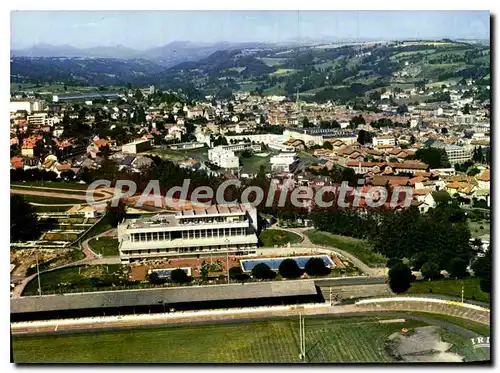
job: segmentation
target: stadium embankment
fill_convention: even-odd
[[[69,333],[81,331],[162,326],[176,326],[184,324],[230,323],[235,322],[246,322],[259,319],[283,317],[293,317],[301,314],[305,316],[320,316],[335,315],[340,316],[344,314],[380,312],[423,312],[437,314],[442,314],[475,321],[486,325],[490,325],[490,310],[482,307],[470,304],[430,298],[400,297],[387,298],[366,299],[350,305],[332,306],[328,303],[315,303],[311,304],[231,309],[205,310],[167,313],[117,316],[93,317],[83,318],[20,322],[11,323],[11,330],[13,334],[34,334]]]
[[[447,315],[477,322],[483,324],[490,325],[490,310],[486,308],[477,305],[449,300],[430,298],[408,297],[390,297],[386,298],[368,299],[357,301],[356,305],[360,310],[369,311],[390,311],[423,312]]]

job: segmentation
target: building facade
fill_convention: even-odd
[[[213,205],[205,209],[183,210],[175,214],[161,214],[148,218],[125,220],[118,225],[118,235],[121,263],[129,263],[133,261],[149,259],[185,256],[204,256],[214,254],[248,255],[257,248],[257,211],[249,205],[235,204],[231,205]]]

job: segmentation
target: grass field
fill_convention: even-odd
[[[373,251],[372,246],[365,240],[358,239],[339,235],[335,235],[325,232],[313,230],[306,232],[306,234],[313,244],[324,245],[335,247],[350,253],[369,266],[378,266],[385,265],[387,258],[380,254]]]
[[[100,237],[99,239],[95,238],[88,242],[92,250],[96,253],[101,254],[104,256],[119,256],[118,244],[118,240],[116,238],[108,237]]]
[[[40,274],[40,278],[42,293],[51,293],[77,291],[87,291],[101,287],[111,287],[112,284],[121,285],[123,281],[120,280],[127,277],[122,273],[121,265],[94,265],[90,266],[78,266],[60,269]],[[36,295],[38,287],[37,278],[29,282],[24,290],[23,295]]]
[[[234,324],[226,324],[114,331],[94,333],[83,333],[53,336],[12,337],[14,362],[70,362],[74,363],[105,362],[149,362],[236,363],[299,363],[299,337],[297,320],[287,319]],[[378,323],[380,319],[392,318],[385,315],[380,317],[367,316],[317,318],[305,318],[307,362],[390,362],[394,360],[384,351],[384,342],[388,336],[404,327],[409,329],[426,325],[423,321],[409,320],[399,323]],[[446,330],[441,332],[444,339],[456,344],[455,350],[470,360],[487,358],[484,350],[475,350],[470,347],[470,340],[457,333]]]
[[[86,203],[85,200],[76,199],[70,198],[62,198],[42,196],[33,195],[29,195],[23,194],[22,196],[25,202],[29,202],[34,203],[51,205],[60,204],[82,204]]]
[[[35,210],[35,212],[40,213],[59,212],[64,212],[71,208],[71,206],[33,206]]]
[[[468,223],[472,238],[473,237],[477,237],[490,234],[491,225],[491,221],[490,220],[470,221],[469,219]]]
[[[472,277],[468,278],[455,280],[456,279],[448,279],[429,281],[418,281],[414,282],[408,292],[410,294],[416,294],[429,293],[430,288],[433,294],[440,294],[461,297],[461,293],[462,285],[464,288],[464,298],[483,302],[490,303],[490,294],[482,292],[479,285],[479,278]]]
[[[302,238],[296,234],[291,232],[273,229],[267,229],[259,236],[264,246],[272,246],[277,245],[281,246],[285,245],[289,243],[292,244],[301,242]]]
[[[270,156],[265,156],[261,157],[261,156],[254,155],[252,156],[247,158],[241,157],[240,158],[242,165],[242,172],[245,173],[255,174],[259,172],[261,164],[265,167],[266,171],[270,171],[270,164],[269,162]]]

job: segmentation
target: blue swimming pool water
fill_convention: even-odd
[[[260,263],[264,263],[268,265],[271,270],[278,270],[280,265],[283,260],[288,259],[294,259],[297,263],[299,267],[303,269],[308,260],[314,257],[318,257],[322,259],[327,267],[333,268],[335,265],[331,259],[331,258],[326,255],[317,255],[315,256],[298,256],[294,257],[272,258],[268,258],[250,259],[240,260],[241,266],[244,272],[250,272],[256,265]]]

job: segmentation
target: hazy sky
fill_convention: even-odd
[[[484,11],[286,11],[12,11],[11,16],[11,48],[26,48],[38,43],[57,44],[67,44],[77,47],[106,46],[121,44],[133,48],[144,48],[162,45],[175,41],[212,42],[221,41],[252,41],[275,42],[301,38],[378,38],[382,39],[425,38],[472,38],[489,39],[489,12]]]

